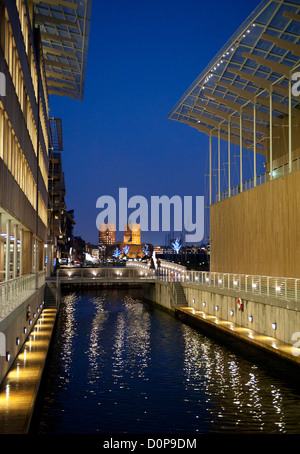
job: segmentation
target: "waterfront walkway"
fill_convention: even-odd
[[[177,318],[197,328],[219,336],[224,335],[231,339],[239,340],[250,346],[272,354],[276,358],[284,360],[295,366],[300,366],[300,349],[296,346],[299,342],[295,338],[295,345],[293,346],[280,341],[276,338],[260,334],[250,329],[239,326],[231,322],[226,321],[219,318],[194,309],[190,307],[177,307],[175,313]]]
[[[29,429],[36,399],[43,372],[57,312],[57,308],[44,308],[27,340],[24,344],[12,367],[0,387],[0,434],[27,434]]]

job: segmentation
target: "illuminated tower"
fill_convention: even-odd
[[[107,245],[111,245],[115,244],[115,224],[113,223],[102,223],[104,224],[100,224],[99,235],[99,244],[100,246]]]
[[[130,224],[130,227],[128,223],[124,232],[124,243],[134,244],[139,245],[141,244],[141,235],[140,224]]]

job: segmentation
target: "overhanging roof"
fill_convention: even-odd
[[[59,151],[63,151],[63,143],[62,124],[62,120],[58,118],[51,118],[53,117],[49,118],[50,131],[51,135],[51,148],[53,152]]]
[[[68,96],[81,101],[83,100],[90,26],[92,4],[92,0],[70,0],[66,1],[58,0],[33,0],[35,7],[35,14],[34,18],[35,22],[40,28],[48,91],[49,94],[54,94],[62,96]]]
[[[169,119],[185,123],[208,135],[217,136],[220,127],[220,138],[228,140],[228,123],[230,123],[230,139],[232,143],[240,144],[240,131],[242,130],[242,143],[245,148],[253,149],[253,135],[254,101],[256,104],[256,137],[257,151],[264,154],[264,139],[269,137],[270,113],[269,93],[272,85],[272,125],[282,125],[289,110],[289,79],[293,70],[300,71],[300,47],[299,43],[300,29],[300,0],[285,1],[281,0],[263,0],[199,76],[182,97],[168,116]],[[292,97],[292,116],[299,112],[299,97]],[[242,106],[242,127],[240,123],[240,110]]]

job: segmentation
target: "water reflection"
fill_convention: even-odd
[[[188,327],[183,325],[182,332],[185,342],[185,360],[186,388],[195,395],[201,383],[205,391],[207,408],[211,415],[212,431],[252,432],[283,433],[291,430],[297,432],[300,426],[297,421],[297,414],[299,417],[299,392],[295,393],[283,384],[275,381],[256,365],[239,357],[216,344],[212,340],[203,338],[200,334],[196,333]],[[293,427],[289,426],[292,419],[294,421]],[[199,406],[203,403],[199,401]]]
[[[112,353],[112,367],[113,375],[116,384],[123,377],[124,373],[129,374],[132,379],[135,375],[139,378],[145,378],[145,369],[147,368],[150,357],[150,331],[151,327],[150,314],[144,311],[143,306],[139,300],[135,300],[126,296],[124,300],[124,311],[120,312],[117,317],[116,328],[114,334],[114,345]]]
[[[165,313],[143,303],[137,295],[130,295],[121,291],[100,291],[81,295],[71,294],[64,296],[47,379],[44,384],[45,391],[41,396],[41,413],[36,430],[41,433],[192,433],[295,433],[299,432],[299,392],[287,384],[271,376],[257,365],[231,352]]]

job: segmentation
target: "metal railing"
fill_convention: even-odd
[[[156,270],[150,269],[148,264],[136,262],[131,262],[130,266],[124,267],[80,268],[63,268],[57,271],[57,280],[71,281],[75,279],[89,279],[103,281],[113,280],[120,281],[132,280],[135,281],[159,280],[169,282],[175,282],[188,283],[231,290],[238,292],[245,292],[265,296],[288,300],[300,301],[300,279],[294,278],[251,275],[224,273],[201,271],[187,271],[184,267],[180,267],[175,263],[168,262],[168,266],[161,267]]]
[[[289,165],[290,164],[286,163],[272,170],[272,180],[287,175],[289,172]],[[270,173],[266,172],[256,177],[256,186],[258,186],[270,181],[271,182]],[[251,179],[246,181],[242,183],[243,192],[247,191],[255,187],[254,177]],[[296,158],[292,163],[292,172],[300,170],[300,158]],[[241,192],[240,185],[236,185],[230,189],[230,197],[238,194]],[[228,189],[220,193],[220,201],[224,200],[229,198],[229,191]],[[217,203],[219,200],[219,196],[217,193],[216,198]]]
[[[22,303],[27,298],[32,294],[45,283],[46,272],[41,270],[41,272],[34,274],[27,275],[1,282],[0,285],[0,319],[2,319],[8,315]]]
[[[279,277],[255,275],[251,275],[227,273],[223,273],[204,271],[189,271],[183,266],[179,266],[178,264],[164,261],[164,266],[157,269],[155,273],[158,280],[169,282],[177,282],[197,284],[224,289],[233,290],[237,292],[244,292],[287,300],[300,301],[300,278]],[[148,265],[131,262],[131,266],[146,266]]]
[[[182,272],[178,271],[169,269],[159,273],[158,278],[163,281],[170,281],[205,285],[210,287],[214,287],[231,290],[238,292],[244,292],[287,300],[300,301],[300,279],[295,278],[237,274],[197,271],[186,271]]]
[[[155,271],[151,269],[147,268],[143,269],[144,268],[137,269],[137,266],[130,269],[126,267],[111,267],[89,268],[79,268],[67,267],[56,270],[57,283],[62,280],[66,281],[67,280],[71,281],[77,279],[83,280],[85,279],[102,281],[115,280],[132,280],[147,280],[155,278]]]

